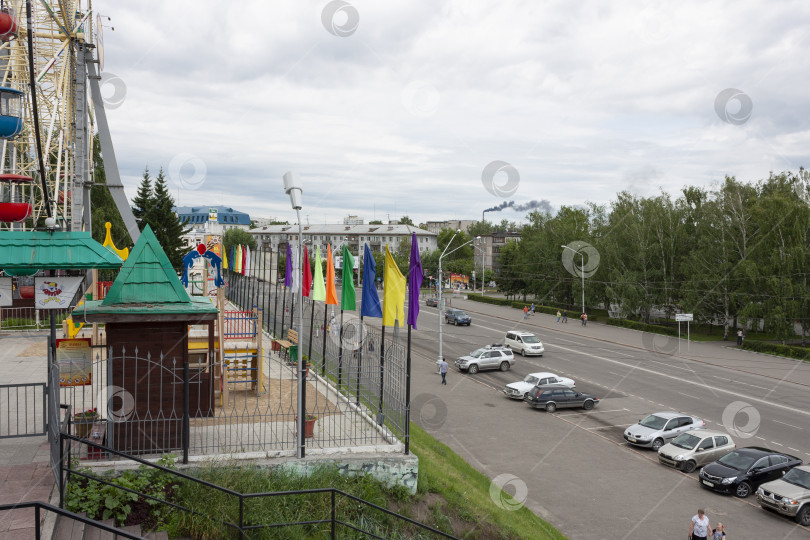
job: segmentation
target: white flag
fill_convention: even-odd
[[[84,278],[80,276],[78,277],[39,277],[35,278],[35,307],[38,309],[54,309],[69,308],[71,302],[75,296]]]
[[[13,290],[12,285],[12,277],[2,277],[0,280],[0,307],[11,306],[13,305],[13,298],[12,294]]]

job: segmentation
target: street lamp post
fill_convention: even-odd
[[[584,267],[584,252],[580,251],[579,252],[570,247],[566,245],[562,245],[563,248],[568,249],[572,251],[576,254],[580,254],[581,258],[581,263],[580,272],[582,279],[582,314],[585,314],[585,279],[584,272],[585,274]]]
[[[481,278],[481,291],[482,297],[484,294],[485,273],[484,262],[484,251],[482,247],[480,247],[481,241],[482,239],[480,235],[475,238],[476,241],[474,247],[480,252],[482,257]]]
[[[460,233],[460,229],[458,229],[446,246],[439,258],[438,265],[438,301],[437,303],[439,312],[438,323],[438,328],[439,344],[437,365],[443,360],[442,338],[442,321],[444,313],[444,306],[442,296],[443,283],[442,266],[442,260],[447,250],[450,246],[456,235]]]
[[[448,253],[445,253],[452,243],[453,240],[457,234],[462,232],[458,229],[439,258],[439,296],[438,300],[439,312],[439,318],[438,322],[439,326],[439,353],[437,363],[441,362],[443,357],[442,340],[442,320],[444,311],[444,307],[442,301],[442,272],[441,265],[442,259],[446,254],[449,255],[469,244],[474,243],[473,238]]]
[[[297,380],[298,389],[297,396],[297,458],[305,458],[305,424],[306,418],[305,401],[306,395],[305,372],[302,360],[301,339],[303,335],[303,287],[302,262],[303,229],[300,214],[302,207],[302,190],[299,177],[297,173],[290,171],[283,175],[284,192],[290,197],[292,207],[296,212],[299,233],[298,238],[298,255],[296,265],[293,271],[297,277],[298,306],[297,329],[299,340],[296,348]]]

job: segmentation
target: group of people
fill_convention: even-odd
[[[726,534],[722,523],[718,522],[716,527],[712,528],[708,519],[703,509],[698,509],[697,514],[691,518],[689,533],[689,540],[727,540]]]
[[[556,322],[559,323],[567,323],[568,318],[567,314],[567,310],[564,310],[561,312],[558,310],[556,314]]]
[[[524,319],[527,319],[529,315],[534,315],[535,313],[535,306],[532,302],[531,307],[527,306],[524,306],[523,311],[524,315]]]

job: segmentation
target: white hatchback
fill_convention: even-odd
[[[526,394],[535,386],[552,384],[565,386],[572,389],[576,388],[575,381],[569,378],[563,377],[550,372],[539,372],[529,374],[521,381],[508,384],[504,387],[503,392],[506,396],[515,399],[523,399]]]
[[[544,346],[535,335],[529,332],[521,331],[509,331],[506,335],[504,344],[514,352],[519,353],[524,356],[529,355],[535,355],[542,356],[544,352]]]

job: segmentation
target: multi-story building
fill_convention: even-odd
[[[346,225],[362,225],[364,224],[364,220],[360,217],[355,215],[349,215],[343,219],[343,224]]]
[[[387,225],[368,225],[314,224],[303,226],[304,239],[309,250],[313,253],[316,246],[320,247],[322,256],[325,256],[327,244],[331,244],[333,252],[337,256],[345,243],[354,255],[362,255],[366,242],[373,251],[383,252],[387,244],[391,251],[396,251],[402,241],[410,242],[412,233],[416,233],[420,253],[437,250],[437,234],[408,225],[391,224]],[[260,251],[274,251],[280,248],[285,249],[288,241],[297,242],[298,234],[298,224],[292,225],[271,225],[252,229],[248,231],[255,236]]]
[[[480,236],[474,243],[475,248],[475,267],[480,270],[483,262],[483,269],[491,270],[496,277],[500,270],[500,252],[507,242],[520,240],[521,233],[512,231],[500,231],[489,234]]]
[[[436,234],[440,233],[443,229],[460,230],[467,233],[470,227],[478,221],[474,220],[446,220],[444,221],[429,221],[425,223],[425,229]]]
[[[200,243],[208,243],[209,236],[221,236],[230,228],[240,228],[246,231],[250,229],[251,222],[249,214],[235,210],[229,207],[221,206],[200,206],[190,207],[175,207],[174,211],[180,220],[185,222],[185,226],[192,228],[183,238],[186,246],[193,247]]]

